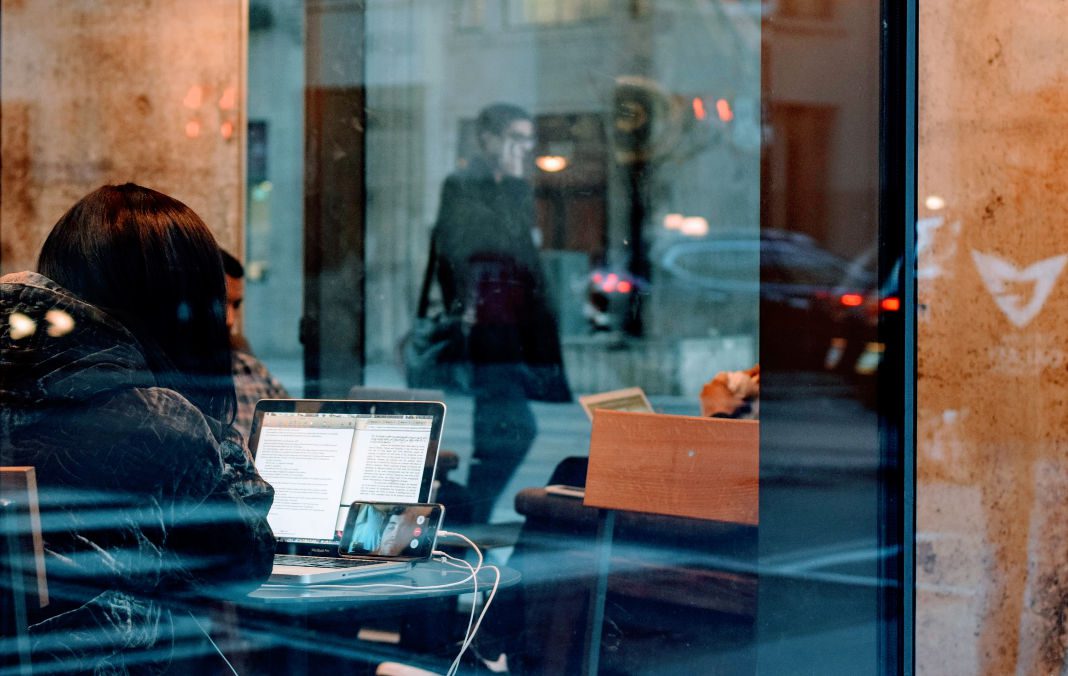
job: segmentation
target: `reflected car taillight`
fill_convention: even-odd
[[[590,278],[596,290],[606,294],[628,294],[636,290],[636,283],[623,277],[616,273],[603,273],[599,271],[592,274]]]
[[[900,310],[900,299],[896,297],[891,296],[881,300],[880,307],[883,311],[894,312]]]
[[[864,300],[863,295],[852,293],[842,294],[839,300],[842,305],[849,307],[857,307],[863,304]]]

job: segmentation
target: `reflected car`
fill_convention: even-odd
[[[866,404],[873,407],[877,404],[876,400],[877,384],[881,370],[887,362],[894,362],[901,357],[889,349],[880,332],[885,336],[900,336],[902,331],[902,261],[899,257],[879,285],[869,290],[862,302],[850,315],[849,321],[853,322],[855,329],[847,333],[850,338],[840,338],[828,355],[840,357],[833,366],[854,379],[860,399]],[[897,341],[889,340],[889,347],[893,347]]]
[[[760,336],[759,361],[765,368],[820,371],[827,370],[828,351],[834,339],[844,339],[851,345],[865,342],[866,324],[855,322],[853,308],[863,305],[875,284],[875,275],[864,257],[852,261],[821,248],[813,238],[801,234],[763,228],[758,239],[751,234],[675,240],[663,247],[656,259],[653,308],[657,329],[667,335],[682,337],[736,334]]]
[[[586,300],[583,312],[592,332],[611,331],[620,328],[617,318],[622,316],[628,309],[631,295],[646,292],[648,285],[646,281],[622,270],[601,267],[591,271],[588,278]]]

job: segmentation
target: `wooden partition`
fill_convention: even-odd
[[[33,269],[42,243],[56,221],[79,198],[103,184],[131,181],[165,192],[186,203],[203,218],[221,244],[240,258],[243,247],[245,127],[245,64],[248,28],[247,1],[191,0],[96,0],[87,3],[62,0],[3,1],[0,29],[0,273]]]
[[[37,606],[42,608],[48,605],[48,595],[39,506],[34,467],[0,467],[0,496],[12,502],[16,509],[11,519],[0,525],[3,531],[0,535],[18,543],[18,551],[27,553],[32,549],[33,571],[22,569],[26,582],[23,588],[28,599],[34,600]],[[29,561],[28,557],[15,563],[15,575],[20,572],[18,567]]]
[[[594,413],[585,499],[586,506],[757,525],[759,517],[759,423],[755,421],[627,412],[598,409]]]

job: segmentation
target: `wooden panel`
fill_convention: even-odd
[[[13,466],[12,467],[0,467],[0,495],[13,501],[16,505],[28,507],[28,529],[29,537],[24,540],[28,545],[31,541],[34,554],[36,585],[36,597],[41,608],[48,604],[48,596],[38,497],[34,467]]]
[[[759,422],[600,410],[595,409],[585,499],[586,506],[732,522],[754,525],[758,524],[759,442]]]
[[[919,87],[917,183],[919,230],[924,233],[917,260],[916,383],[916,514],[915,673],[940,674],[1068,674],[1068,311],[1068,218],[1068,52],[1066,48],[1067,2],[987,3],[953,0],[919,4]]]
[[[365,314],[366,148],[367,108],[364,81],[364,3],[305,2],[305,47],[304,262],[304,313],[301,331],[304,354],[305,397],[343,398],[352,386],[362,383],[366,340]]]
[[[247,3],[212,0],[122,0],[5,2],[0,25],[2,50],[0,136],[0,230],[2,234],[2,273],[34,268],[38,252],[55,222],[76,200],[105,183],[133,181],[164,192],[186,203],[203,218],[221,244],[240,257],[244,208],[244,67],[247,48]]]
[[[304,223],[304,315],[301,341],[304,346],[305,397],[343,398],[354,384],[363,383],[364,307],[364,200],[364,90],[360,87],[310,87],[306,88],[305,202]]]

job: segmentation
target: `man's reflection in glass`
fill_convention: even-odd
[[[533,120],[529,113],[514,105],[499,103],[484,108],[477,117],[476,130],[480,153],[465,168],[449,176],[444,183],[434,235],[438,254],[438,277],[447,311],[463,317],[468,328],[469,358],[473,368],[474,420],[474,456],[468,484],[473,500],[472,519],[487,522],[498,497],[527,452],[538,430],[528,400],[569,401],[570,393],[563,372],[557,324],[550,309],[547,286],[533,238],[534,218],[533,190],[527,176],[535,143]]]

